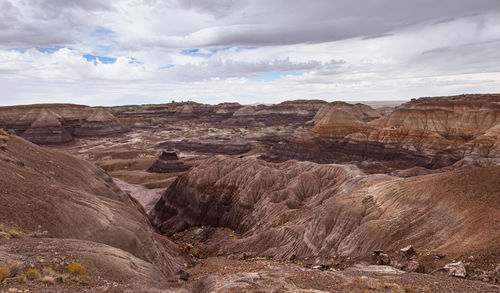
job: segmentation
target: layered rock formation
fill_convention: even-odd
[[[148,172],[163,173],[168,173],[183,172],[189,170],[191,167],[180,160],[175,152],[171,152],[163,151],[157,161],[147,170]]]
[[[393,251],[411,243],[416,250],[458,255],[491,249],[499,251],[496,245],[500,239],[500,233],[496,227],[500,217],[497,211],[500,206],[500,167],[456,172],[450,172],[403,179],[380,175],[366,175],[354,166],[342,165],[323,165],[307,162],[288,161],[280,164],[273,164],[254,159],[239,159],[222,156],[217,156],[204,162],[176,180],[165,193],[150,214],[151,222],[163,233],[170,235],[193,226],[227,227],[236,231],[240,237],[229,245],[220,244],[219,250],[233,253],[244,252],[254,255],[281,257],[305,257],[314,258],[336,255],[356,257],[370,255],[375,250]]]
[[[278,125],[303,124],[312,118],[319,109],[327,103],[325,101],[317,100],[297,100],[293,101],[286,101],[279,104],[271,105],[246,106],[239,109],[233,113],[232,117],[223,121],[222,124],[226,125],[245,126],[258,127]]]
[[[361,122],[367,122],[379,118],[385,114],[385,111],[379,111],[370,107],[370,106],[358,103],[356,104],[350,104],[343,102],[333,102],[322,106],[311,121],[313,123],[320,129],[326,126],[334,124],[339,127],[343,127],[348,126],[352,123],[357,124]]]
[[[45,112],[36,116],[38,117],[31,125],[23,134],[24,138],[34,143],[39,144],[60,144],[69,142],[73,141],[73,138],[69,132],[64,128],[56,115],[56,114]]]
[[[315,126],[307,136],[322,145],[320,152],[315,152],[313,161],[321,162],[326,157],[335,162],[375,160],[398,161],[409,166],[419,166],[429,168],[439,168],[449,166],[471,157],[494,165],[500,163],[500,136],[498,135],[500,127],[500,95],[464,95],[452,97],[421,98],[402,105],[389,114],[373,120],[376,115],[370,108],[342,103],[333,103],[321,109],[313,120]],[[270,160],[304,159],[301,154],[307,152],[310,146],[299,139],[305,134],[298,133],[272,148],[263,158]]]
[[[128,129],[122,124],[108,111],[104,108],[94,108],[87,106],[67,104],[40,104],[38,105],[15,106],[9,107],[0,107],[0,127],[12,130],[18,135],[38,144],[53,144],[66,143],[72,140],[72,136],[107,136],[125,132]]]
[[[117,118],[112,114],[106,110],[102,108],[98,108],[90,115],[82,125],[74,130],[74,135],[80,137],[105,136],[116,135],[127,131],[127,128],[119,122]]]
[[[53,260],[53,252],[65,254],[89,267],[89,271],[108,270],[103,275],[112,278],[125,278],[119,273],[128,268],[128,274],[132,271],[130,265],[136,264],[137,278],[143,275],[158,276],[157,283],[166,284],[168,279],[176,279],[175,274],[184,262],[177,254],[175,246],[167,239],[157,234],[150,225],[142,207],[128,195],[122,192],[113,182],[112,178],[94,165],[66,154],[44,149],[17,137],[13,136],[8,139],[5,146],[0,152],[0,207],[0,223],[20,231],[21,235],[46,230],[55,239],[33,243],[26,240],[6,243],[9,254],[7,259],[14,261],[28,257],[27,261],[32,262],[33,257],[44,258],[43,253],[52,256],[45,262]],[[110,276],[109,267],[92,267],[104,264],[95,260],[99,255],[104,263],[108,260],[111,266],[124,266]],[[30,242],[38,248],[23,252]],[[3,247],[0,251],[2,263],[6,261]],[[70,252],[72,248],[81,249],[85,250]],[[121,259],[128,259],[125,264]]]
[[[243,141],[219,140],[204,140],[185,139],[178,141],[167,141],[159,144],[156,148],[165,149],[173,149],[178,151],[199,153],[202,154],[217,154],[236,155],[245,153],[251,150],[251,145],[247,142]]]
[[[93,111],[91,107],[79,105],[65,104],[40,104],[36,105],[13,106],[5,107],[0,107],[0,126],[4,128],[13,130],[16,134],[21,135],[42,115],[48,112],[62,122],[65,128],[72,132],[72,127],[79,124],[81,120],[89,116]]]

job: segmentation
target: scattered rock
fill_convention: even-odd
[[[449,275],[452,276],[456,277],[465,278],[467,274],[464,264],[460,261],[452,263],[450,263],[444,266],[443,269],[448,272]]]
[[[180,270],[177,274],[179,275],[179,279],[184,281],[188,281],[190,276],[190,274],[184,270]]]
[[[380,265],[386,265],[390,264],[391,261],[389,256],[388,255],[384,253],[380,253],[377,257],[377,264]]]
[[[409,245],[399,250],[408,258],[410,258],[416,255],[416,251],[414,249],[412,245]]]
[[[41,281],[46,283],[53,284],[55,283],[55,278],[50,276],[44,276],[41,280]]]
[[[425,271],[424,267],[418,262],[414,260],[410,261],[409,261],[406,267],[405,271],[409,272],[413,272],[424,273]]]

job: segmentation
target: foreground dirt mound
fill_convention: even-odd
[[[44,234],[56,238],[53,243],[57,252],[57,246],[66,243],[68,238],[84,240],[107,245],[116,253],[120,250],[126,251],[142,262],[148,263],[162,273],[164,279],[175,279],[175,273],[182,264],[182,259],[176,253],[176,249],[170,241],[154,232],[143,210],[136,201],[120,190],[113,182],[112,178],[94,165],[62,153],[46,150],[15,136],[10,136],[0,152],[0,168],[2,174],[0,181],[0,223],[14,231],[20,231],[21,235],[28,234],[32,231],[48,231]],[[91,253],[99,254],[102,246],[96,244],[87,248],[92,252],[94,246],[98,250]],[[35,256],[40,249],[34,249]],[[10,243],[14,248],[17,243]]]
[[[293,256],[315,258],[335,255],[355,257],[370,256],[374,250],[393,251],[411,244],[417,249],[433,253],[460,255],[486,249],[495,249],[500,239],[500,232],[497,228],[500,217],[498,210],[500,206],[500,168],[488,168],[469,171],[441,173],[404,179],[380,175],[366,175],[353,166],[343,165],[323,165],[307,162],[288,161],[280,164],[273,164],[254,159],[238,159],[221,155],[204,162],[176,180],[165,193],[150,214],[153,224],[163,233],[170,235],[193,226],[227,227],[236,231],[241,238],[225,246],[220,244],[220,250],[235,253],[243,252],[255,255],[289,258]]]
[[[206,292],[315,292],[319,293],[334,292],[458,292],[498,292],[499,287],[480,282],[414,273],[406,273],[388,266],[372,265],[361,265],[349,268],[343,271],[314,269],[292,264],[287,261],[273,261],[262,258],[256,258],[248,261],[236,260],[228,260],[224,258],[208,258],[190,271],[194,280],[188,284],[189,291],[197,293]]]
[[[15,288],[19,290],[30,290],[30,292],[108,292],[112,290],[123,292],[154,292],[160,288],[168,288],[170,285],[158,265],[143,260],[123,250],[110,246],[90,241],[71,239],[34,238],[24,235],[14,239],[6,239],[0,238],[0,265],[8,265],[12,268],[19,268],[16,278],[8,278],[0,288]],[[31,268],[41,274],[38,278],[19,283],[19,278],[27,268]],[[85,270],[82,274],[75,276],[69,272],[67,266],[71,263],[82,264]]]

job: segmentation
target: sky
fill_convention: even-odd
[[[469,93],[500,93],[500,0],[227,0],[0,0],[0,105],[43,103],[74,103],[92,105],[112,105],[158,103],[188,100],[213,104],[232,101],[244,104],[273,103],[295,99],[312,99],[356,101],[401,100],[424,96],[436,96]]]

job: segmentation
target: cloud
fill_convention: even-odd
[[[420,0],[410,1],[388,0],[355,1],[349,0],[270,0],[212,1],[190,0],[135,0],[101,1],[26,0],[20,1],[5,0],[0,2],[0,83],[3,91],[0,104],[43,102],[73,102],[91,104],[107,104],[170,101],[173,97],[207,102],[238,101],[243,103],[274,102],[295,98],[347,99],[354,100],[381,99],[401,99],[424,95],[428,96],[469,92],[497,92],[500,87],[500,3],[496,0]]]
[[[239,77],[252,78],[264,72],[275,72],[304,71],[317,70],[321,68],[329,68],[335,66],[340,66],[344,63],[341,61],[332,60],[326,63],[313,60],[305,62],[293,62],[288,58],[254,62],[231,60],[223,60],[223,58],[212,58],[199,64],[189,63],[171,67],[165,74],[169,80],[181,80],[185,81],[204,80],[209,80],[215,78],[222,78]]]

